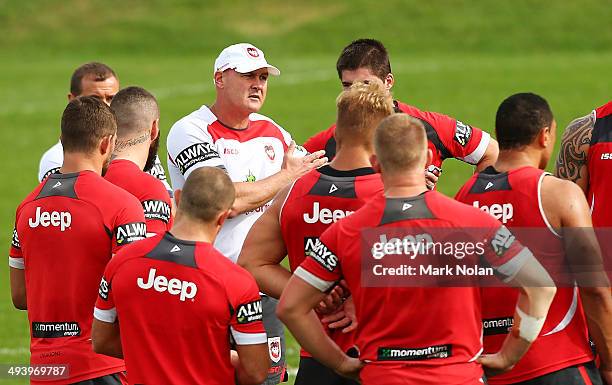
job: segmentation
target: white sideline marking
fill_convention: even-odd
[[[0,355],[19,355],[28,354],[30,353],[29,348],[19,347],[17,348],[0,348]]]

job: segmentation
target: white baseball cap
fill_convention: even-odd
[[[241,43],[239,44],[235,44],[225,48],[219,55],[215,61],[214,66],[214,73],[220,71],[224,71],[228,69],[233,69],[237,72],[242,73],[248,73],[263,68],[268,68],[269,74],[277,76],[280,75],[280,71],[275,67],[267,63],[265,59],[264,54],[261,50],[251,44],[245,43]]]

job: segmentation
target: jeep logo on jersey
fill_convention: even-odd
[[[168,224],[171,214],[171,208],[166,202],[158,200],[146,200],[142,202],[145,218],[148,220],[160,220]]]
[[[274,147],[271,145],[265,145],[264,149],[266,154],[270,160],[274,160],[275,158],[275,154]]]
[[[135,241],[141,240],[146,238],[146,224],[141,222],[134,222],[132,223],[124,224],[117,227],[116,232],[116,241],[118,245],[123,245],[128,244]]]
[[[353,211],[333,210],[333,211],[327,208],[320,208],[319,202],[313,202],[313,211],[311,215],[304,213],[303,216],[304,222],[311,224],[319,222],[323,224],[330,224],[339,220],[353,213]]]
[[[240,324],[245,324],[257,321],[261,321],[263,318],[263,312],[261,300],[257,300],[248,303],[239,305],[237,311],[237,322]]]
[[[472,128],[469,126],[458,120],[457,119],[456,124],[454,139],[457,142],[463,147],[465,147],[469,141],[471,137],[472,133]]]
[[[307,243],[307,246],[310,246],[310,250],[305,250],[305,254],[312,257],[316,261],[324,268],[329,271],[333,272],[337,265],[338,261],[338,257],[334,254],[316,237],[314,240],[314,245]]]
[[[41,206],[36,208],[36,213],[34,218],[29,218],[29,225],[31,228],[35,228],[39,226],[46,227],[52,226],[53,227],[59,227],[60,231],[64,231],[71,226],[71,216],[70,212],[61,212],[55,211],[49,212],[41,210]]]
[[[257,49],[253,47],[248,47],[246,50],[249,56],[254,57],[252,58],[257,58],[259,57],[259,53]]]
[[[514,236],[506,227],[502,225],[495,234],[493,238],[490,243],[493,250],[496,254],[501,257],[511,246],[515,240]]]
[[[198,163],[207,161],[216,158],[220,157],[213,144],[209,143],[198,143],[188,147],[177,155],[175,162],[183,175],[192,167]]]
[[[18,234],[16,228],[14,228],[13,233],[12,239],[11,243],[13,247],[19,249],[20,247],[20,243],[18,238]]]
[[[513,205],[510,203],[499,204],[495,203],[489,206],[483,205],[481,206],[479,201],[474,201],[473,206],[480,209],[482,211],[488,213],[492,216],[500,221],[505,224],[513,218]]]
[[[197,287],[195,283],[187,281],[183,281],[176,278],[169,279],[162,275],[156,276],[156,268],[150,268],[146,284],[143,278],[137,278],[137,286],[143,289],[147,290],[152,288],[159,293],[168,292],[168,294],[175,296],[179,296],[179,300],[184,302],[187,299],[193,299],[198,291]]]
[[[99,295],[103,300],[107,300],[108,299],[109,289],[110,287],[104,277],[101,280],[99,287]]]

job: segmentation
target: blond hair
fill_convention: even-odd
[[[394,173],[416,168],[424,168],[427,156],[427,137],[423,123],[417,119],[402,113],[396,113],[386,118],[380,123],[376,129],[374,137],[374,145],[375,153],[383,171],[389,173]]]
[[[335,138],[339,145],[343,142],[348,142],[359,143],[371,148],[374,130],[380,121],[394,112],[393,100],[391,94],[384,87],[381,81],[378,79],[369,83],[359,82],[353,83],[351,87],[341,92],[336,101],[337,109],[337,125],[335,133]]]
[[[235,190],[232,182],[226,172],[219,168],[215,167],[201,167],[191,172],[183,187],[178,207],[178,212],[193,219],[204,222],[210,222],[214,220],[219,213],[229,210],[233,205],[235,197]]]

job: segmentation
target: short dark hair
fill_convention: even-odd
[[[115,114],[117,121],[117,130],[118,140],[128,137],[139,132],[151,129],[151,123],[160,116],[158,104],[156,98],[149,92],[143,88],[135,86],[130,86],[119,91],[113,98],[110,106]]]
[[[342,78],[342,71],[347,70],[355,70],[361,68],[369,68],[379,79],[384,80],[387,75],[391,73],[391,67],[389,57],[386,49],[381,42],[373,39],[359,39],[354,41],[344,48],[338,59],[336,66],[339,78]]]
[[[553,119],[553,114],[547,101],[540,96],[533,93],[517,93],[505,99],[500,105],[496,114],[495,131],[500,150],[517,149],[529,144],[533,141],[543,128],[551,126]]]
[[[107,136],[116,134],[117,126],[115,115],[109,107],[97,97],[91,96],[82,96],[71,100],[66,107],[63,113],[61,123],[61,140],[63,148],[65,152],[74,152],[89,153],[95,150],[98,144],[99,140]]]
[[[77,96],[81,95],[82,91],[82,79],[87,76],[94,76],[94,81],[103,81],[112,77],[117,78],[115,72],[108,66],[102,63],[96,62],[90,62],[82,65],[76,69],[72,75],[70,83],[70,91],[72,95]]]
[[[181,193],[181,197],[178,206],[178,212],[193,219],[204,222],[209,222],[214,220],[218,214],[231,208],[235,199],[235,189],[231,180],[225,171],[216,167],[201,167],[191,172],[184,185]]]

